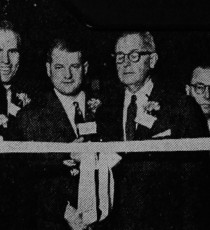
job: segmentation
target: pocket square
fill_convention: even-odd
[[[169,129],[165,131],[157,134],[151,137],[153,138],[164,137],[172,135],[171,134],[171,129]]]

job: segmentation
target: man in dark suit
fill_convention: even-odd
[[[30,103],[31,100],[25,92],[26,92],[25,82],[18,83],[20,77],[19,72],[19,68],[21,52],[21,38],[19,33],[11,22],[5,20],[0,22],[0,131],[1,141],[7,136],[8,128],[10,124],[15,118],[18,111],[23,108],[26,104]],[[0,182],[1,186],[0,193],[0,213],[1,219],[0,224],[0,228],[5,229],[9,229],[12,225],[12,229],[16,224],[16,220],[15,218],[17,213],[15,204],[17,199],[12,199],[18,195],[18,187],[13,183],[16,179],[16,173],[15,168],[16,160],[9,157],[5,157],[5,155],[0,155]]]
[[[13,126],[13,140],[26,141],[55,142],[64,142],[69,143],[74,141],[79,142],[86,140],[92,139],[96,133],[96,129],[95,116],[96,110],[100,103],[98,99],[91,97],[91,94],[86,91],[84,85],[85,78],[88,68],[88,63],[84,51],[84,45],[76,35],[68,38],[59,38],[52,41],[48,52],[46,66],[48,76],[52,83],[53,87],[52,91],[46,93],[40,100],[33,103],[18,113],[16,122]],[[69,229],[69,224],[64,219],[64,213],[69,200],[73,208],[77,209],[78,176],[72,176],[71,173],[74,174],[71,168],[72,161],[69,161],[69,153],[64,154],[55,154],[43,156],[42,161],[26,163],[26,171],[29,164],[36,172],[33,179],[29,179],[37,184],[36,189],[38,196],[37,208],[38,222],[37,229]],[[42,178],[40,181],[36,182],[37,174]],[[30,190],[29,185],[27,188]]]
[[[121,35],[118,39],[115,48],[116,65],[119,79],[123,85],[114,90],[109,96],[101,109],[99,120],[99,129],[103,136],[103,140],[110,141],[122,141],[169,138],[179,138],[202,137],[208,136],[208,130],[206,121],[199,106],[195,102],[191,97],[179,95],[170,88],[164,88],[164,84],[157,81],[152,74],[158,58],[153,37],[149,32],[128,32]],[[116,186],[115,190],[116,194],[115,205],[110,221],[114,224],[110,229],[151,229],[155,230],[160,229],[203,229],[207,220],[207,216],[205,211],[205,204],[207,197],[206,190],[202,186],[208,176],[205,170],[205,161],[203,161],[204,154],[201,156],[184,153],[161,153],[157,154],[149,153],[129,153],[123,155],[123,160],[114,170]]]
[[[14,25],[10,22],[5,20],[0,22],[0,82],[1,80],[0,87],[0,101],[1,99],[0,108],[0,134],[4,136],[6,129],[8,126],[8,121],[14,118],[19,110],[31,101],[27,94],[24,91],[23,83],[19,84],[16,78],[19,67],[20,60],[21,40],[20,34],[19,34]]]
[[[210,131],[210,128],[210,81],[210,66],[205,64],[206,65],[203,64],[195,66],[195,67],[192,72],[188,84],[186,84],[186,94],[191,96],[194,97],[197,102],[200,106],[208,122],[208,127]]]

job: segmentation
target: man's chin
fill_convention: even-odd
[[[81,88],[77,88],[79,89],[64,90],[59,90],[61,94],[65,95],[66,96],[72,96],[73,97],[77,95],[77,93],[78,95],[81,90]]]
[[[10,75],[1,75],[1,82],[4,84],[10,84],[11,80],[12,80],[12,76]]]
[[[203,108],[202,106],[202,110],[205,115],[207,119],[210,119],[210,107],[206,108],[208,107]]]

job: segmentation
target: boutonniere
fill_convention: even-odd
[[[16,93],[16,96],[19,100],[18,106],[20,106],[24,107],[25,106],[31,102],[31,100],[26,93]]]
[[[90,98],[92,99],[88,100],[87,104],[90,111],[94,114],[95,114],[97,110],[102,104],[102,102],[98,99],[94,98]]]
[[[4,126],[2,127],[7,128],[8,119],[4,114],[0,114],[0,126]]]
[[[149,101],[144,105],[143,106],[143,112],[138,115],[137,116],[135,120],[138,123],[142,125],[147,127],[147,128],[151,129],[154,123],[157,119],[156,112],[160,110],[160,106],[158,102],[153,101]]]
[[[152,115],[156,113],[156,111],[159,111],[160,110],[160,106],[158,102],[152,101],[148,101],[143,107],[144,112],[150,115]]]
[[[79,169],[75,168],[76,166],[76,164],[74,160],[64,160],[63,163],[65,165],[68,167],[70,167],[70,174],[73,176],[75,176],[79,174]]]

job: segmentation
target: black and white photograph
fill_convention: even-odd
[[[152,0],[127,1],[37,0],[1,0],[0,5],[0,230],[7,230],[206,230],[210,228],[210,39],[210,18],[207,6],[202,2]]]

